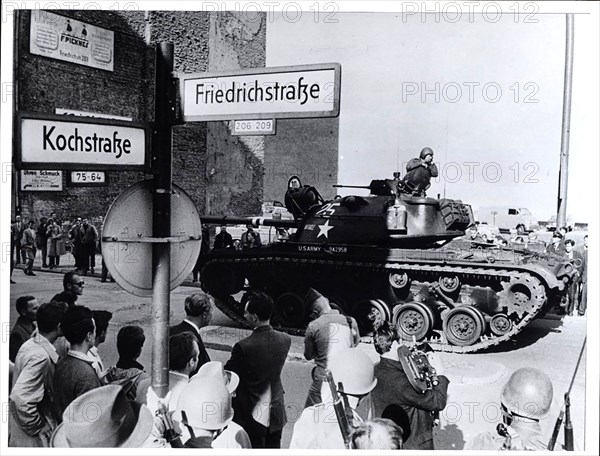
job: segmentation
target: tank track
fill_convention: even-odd
[[[265,267],[271,268],[291,266],[308,270],[317,267],[331,268],[337,270],[350,270],[386,274],[403,270],[411,273],[417,271],[423,276],[430,276],[434,284],[442,274],[452,274],[471,281],[476,277],[488,283],[500,284],[505,290],[496,293],[500,300],[506,289],[506,283],[525,281],[539,291],[531,300],[526,310],[516,309],[522,316],[508,332],[500,336],[483,334],[475,343],[465,346],[452,345],[447,340],[444,334],[424,339],[434,350],[455,353],[472,353],[494,346],[511,339],[533,320],[547,302],[546,286],[542,280],[526,268],[515,269],[496,267],[481,267],[480,263],[476,266],[452,265],[447,263],[441,264],[422,264],[405,262],[373,263],[361,261],[330,261],[306,258],[294,258],[275,256],[255,256],[246,258],[224,259],[211,259],[205,266],[217,263],[224,265],[231,265],[234,269],[255,270]],[[233,303],[237,303],[232,296],[228,297],[229,301],[215,296],[216,306],[235,322],[245,327],[249,327],[243,316]],[[306,329],[273,325],[275,328],[293,335],[304,335]],[[372,342],[372,337],[363,337],[363,342]]]

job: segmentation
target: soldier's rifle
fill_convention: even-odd
[[[325,379],[329,384],[333,400],[334,409],[345,447],[350,450],[350,435],[354,426],[353,423],[353,412],[349,405],[348,400],[345,394],[343,394],[343,385],[340,381],[336,387],[331,370],[326,370]]]
[[[563,418],[565,419],[564,424],[564,449],[568,451],[574,451],[573,430],[570,415],[570,394],[582,357],[585,348],[587,337],[584,340],[570,384],[568,389],[564,396],[564,402],[558,417],[550,440],[548,444],[548,450],[553,451],[557,440],[560,429],[563,424]]]

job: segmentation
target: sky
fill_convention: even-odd
[[[496,17],[492,10],[469,13],[465,10],[439,8],[440,14],[417,14],[340,12],[329,14],[306,11],[301,15],[274,15],[267,27],[267,66],[338,62],[342,65],[339,147],[339,184],[367,185],[373,179],[389,178],[425,146],[433,148],[440,173],[427,195],[460,199],[471,204],[475,210],[484,205],[505,205],[529,208],[540,221],[556,215],[560,154],[565,58],[565,14],[504,15]],[[589,163],[598,169],[597,107],[598,93],[598,17],[578,13],[575,18],[575,57],[567,212],[575,222],[591,222],[589,195],[596,180]]]

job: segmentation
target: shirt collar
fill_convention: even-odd
[[[181,377],[181,379],[185,379],[185,381],[189,381],[189,376],[187,375],[176,371],[170,370],[169,373],[171,375],[177,378],[177,377]]]
[[[91,364],[95,361],[92,359],[86,354],[76,351],[70,349],[67,354],[68,355],[85,362]]]
[[[273,327],[270,324],[268,325],[264,325],[254,328],[253,332],[260,332],[269,330]]]
[[[184,319],[184,322],[188,323],[190,325],[194,328],[198,335],[199,333],[200,335],[200,328],[193,322],[187,319]]]
[[[59,356],[54,345],[50,343],[48,339],[37,331],[32,336],[36,343],[37,343],[47,352],[54,364],[58,361]]]

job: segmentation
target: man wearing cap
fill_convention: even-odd
[[[336,394],[347,400],[350,409],[345,412],[351,412],[354,426],[372,417],[368,399],[372,390],[378,384],[375,377],[373,363],[367,354],[360,349],[356,347],[338,351],[329,360],[329,366],[336,389]],[[330,383],[324,382],[322,386],[321,395],[323,402],[304,409],[300,417],[294,426],[293,433],[290,443],[290,449],[342,449],[346,448],[339,423],[336,418],[334,403],[337,398],[333,398]],[[361,416],[358,411],[359,407],[363,411]]]
[[[329,300],[311,287],[305,298],[305,307],[311,309],[309,316],[313,320],[309,323],[305,335],[305,348],[304,355],[307,360],[315,360],[316,365],[312,371],[312,383],[305,404],[305,408],[321,402],[320,391],[328,364],[328,359],[335,353],[343,349],[355,347],[358,343],[360,338],[357,323],[352,317],[341,315],[338,311],[331,308]]]
[[[140,448],[152,430],[153,416],[147,407],[127,400],[123,388],[117,385],[107,385],[88,391],[69,404],[62,417],[62,423],[52,435],[51,446],[62,448]]]
[[[413,196],[425,196],[425,192],[430,186],[431,177],[438,177],[438,171],[437,167],[433,161],[433,150],[428,147],[424,147],[420,153],[419,158],[414,158],[409,161],[406,167],[406,174],[402,181],[402,185],[407,193],[412,193]]]
[[[556,231],[553,234],[551,242],[546,248],[546,253],[556,255],[563,256],[565,252],[565,246],[563,240],[563,236],[560,232]]]
[[[249,435],[253,448],[280,448],[282,431],[287,421],[284,400],[284,393],[281,381],[281,372],[291,345],[291,339],[289,335],[275,330],[271,327],[270,322],[274,306],[270,297],[263,293],[254,293],[249,298],[245,308],[245,318],[255,328],[250,336],[234,344],[230,360],[225,364],[225,369],[235,372],[241,379],[236,396],[233,400],[233,406],[235,410],[235,421],[243,427]]]
[[[398,357],[399,339],[396,329],[386,322],[376,330],[374,337],[375,350],[381,355],[381,360],[375,368],[375,375],[379,381],[372,393],[373,403],[375,416],[381,417],[383,412],[389,405],[396,404],[400,405],[408,415],[410,426],[410,434],[404,443],[403,449],[426,450],[434,450],[432,430],[434,422],[433,412],[440,412],[445,408],[447,400],[447,391],[449,380],[443,375],[438,376],[438,384],[424,393],[418,392],[413,388]]]
[[[57,424],[57,418],[54,413],[53,396],[53,377],[58,359],[58,354],[53,344],[61,334],[60,323],[66,310],[66,304],[52,302],[43,304],[37,309],[38,332],[22,345],[16,357],[13,378],[13,385],[10,396],[9,408],[10,412],[9,427],[9,446],[24,447],[48,447],[50,437]]]

